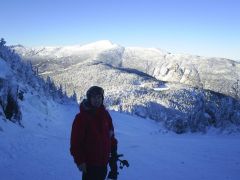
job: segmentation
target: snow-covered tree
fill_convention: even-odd
[[[238,78],[237,81],[234,83],[233,84],[231,88],[232,88],[233,97],[237,99],[238,100],[240,100],[240,81]]]
[[[58,88],[53,81],[48,77],[46,81],[41,77],[36,72],[33,67],[31,61],[26,62],[21,60],[20,56],[15,53],[12,49],[5,45],[6,41],[2,38],[0,41],[0,60],[5,62],[0,62],[4,71],[8,72],[8,73],[12,75],[7,75],[0,73],[0,114],[4,113],[4,117],[8,119],[13,122],[17,122],[21,125],[21,112],[18,101],[20,100],[24,100],[25,93],[29,92],[37,92],[39,97],[41,96],[46,97],[55,101],[62,102],[69,102],[73,100],[62,92],[62,88]]]

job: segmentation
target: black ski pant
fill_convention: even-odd
[[[82,173],[82,180],[105,180],[105,179],[107,175],[107,166],[87,166],[87,171],[86,173]]]

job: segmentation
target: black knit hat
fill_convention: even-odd
[[[104,92],[103,88],[97,86],[93,86],[89,88],[86,94],[87,95],[87,99],[90,100],[90,97],[93,96],[98,95],[102,95],[103,100],[104,98]]]

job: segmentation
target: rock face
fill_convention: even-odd
[[[129,48],[124,52],[123,59],[123,67],[133,68],[137,69],[154,77],[159,80],[167,81],[172,82],[177,82],[193,86],[211,90],[229,95],[231,95],[231,85],[237,81],[237,79],[240,79],[240,63],[231,60],[218,58],[209,58],[197,56],[176,54],[165,53],[159,50],[155,49]]]

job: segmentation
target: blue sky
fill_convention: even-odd
[[[16,44],[22,44],[28,46],[51,45],[64,45],[83,44],[106,39],[124,46],[157,47],[171,52],[196,54],[197,55],[223,57],[240,60],[240,1],[236,0],[83,0],[26,0],[1,0],[0,7],[1,8],[0,15],[1,19],[0,36],[5,38],[9,45]]]

